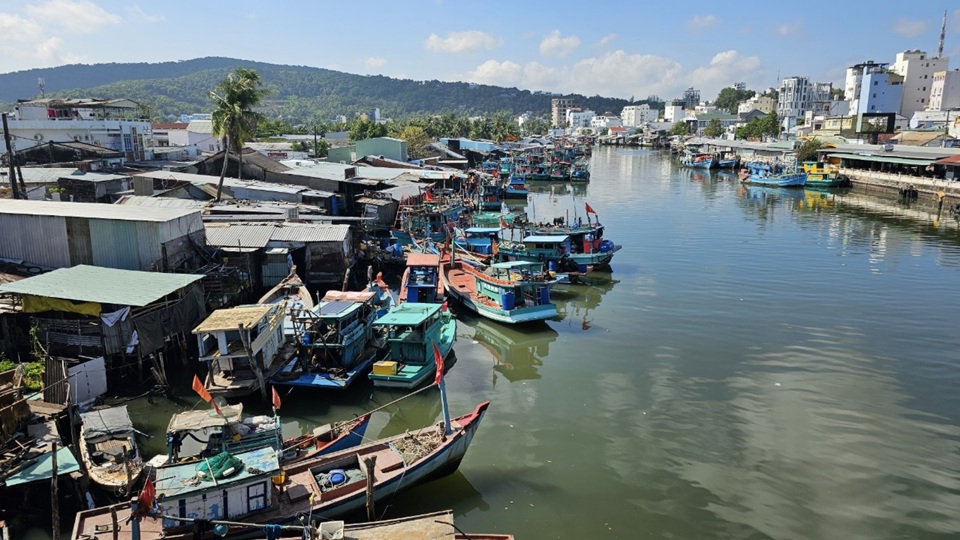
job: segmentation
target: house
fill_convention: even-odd
[[[373,155],[382,156],[386,158],[406,162],[409,158],[407,151],[407,144],[405,140],[389,137],[378,137],[357,141],[355,145],[355,153],[358,159],[366,156]]]
[[[78,142],[118,152],[127,160],[143,160],[152,158],[151,148],[152,126],[142,106],[137,102],[126,99],[97,99],[48,98],[35,100],[18,100],[15,106],[14,118],[7,120],[11,135],[17,140],[17,150],[22,151],[50,142],[59,143]],[[4,141],[0,139],[0,148],[4,154],[7,149]]]
[[[213,128],[211,120],[191,120],[187,125],[186,129],[179,129],[167,128],[167,140],[169,146],[177,146],[181,147],[190,146],[197,148],[200,152],[219,152],[223,150],[222,144],[222,140],[213,135]]]
[[[0,228],[6,232],[0,239],[0,252],[5,258],[25,261],[36,266],[48,268],[64,268],[84,264],[128,270],[171,270],[191,266],[195,256],[194,246],[203,246],[203,228],[200,212],[192,209],[164,208],[142,208],[92,203],[74,203],[27,200],[0,200]]]
[[[21,163],[46,165],[65,164],[76,167],[81,167],[87,170],[96,171],[114,169],[121,167],[129,160],[124,153],[107,147],[93,144],[86,142],[72,141],[62,142],[48,141],[41,145],[35,145],[25,150],[17,151],[18,157]]]

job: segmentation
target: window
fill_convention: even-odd
[[[252,511],[265,508],[266,504],[266,482],[255,484],[247,487],[248,511]]]

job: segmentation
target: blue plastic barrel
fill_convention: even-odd
[[[578,272],[582,273],[586,273],[588,271],[587,264],[581,264],[578,264]]]
[[[515,295],[513,291],[509,291],[501,293],[501,306],[503,310],[508,311],[513,310],[515,306]]]
[[[556,272],[557,270],[557,262],[553,260],[552,260],[548,262],[548,270],[551,272]]]
[[[540,287],[538,290],[538,294],[540,301],[540,305],[545,305],[550,303],[550,296],[548,287]]]
[[[605,253],[611,251],[614,247],[614,243],[609,240],[604,240],[600,243],[599,250],[600,252]]]
[[[417,303],[419,298],[419,291],[417,287],[408,287],[407,292],[407,297],[406,301],[414,303]]]

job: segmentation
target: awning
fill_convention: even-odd
[[[827,157],[844,159],[895,164],[919,166],[926,166],[938,161],[935,159],[911,158],[877,155],[852,154],[846,153],[832,153]]]

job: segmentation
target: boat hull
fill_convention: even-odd
[[[426,347],[430,350],[424,350],[422,358],[410,359],[390,358],[400,364],[396,375],[370,373],[369,377],[375,387],[406,389],[412,389],[416,388],[426,381],[429,377],[435,374],[436,367],[433,357],[432,347]],[[451,317],[443,323],[437,340],[433,341],[444,358],[452,351],[456,336],[456,320]]]

